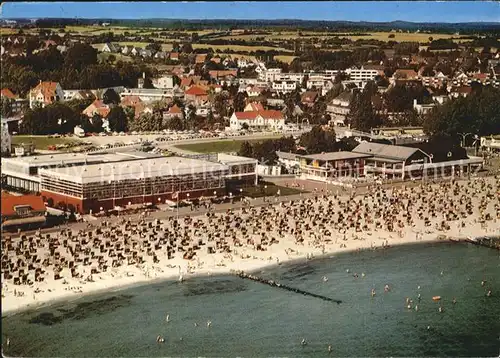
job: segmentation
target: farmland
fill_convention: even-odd
[[[310,32],[306,31],[302,32],[296,31],[291,32],[282,32],[274,33],[271,35],[249,34],[244,34],[240,35],[234,34],[227,36],[221,37],[218,39],[233,40],[245,40],[250,41],[254,40],[258,37],[263,37],[269,41],[276,40],[307,39],[311,37],[325,38],[338,36],[340,38],[347,38],[353,41],[370,39],[382,41],[388,41],[392,40],[400,42],[414,42],[425,43],[429,42],[429,37],[431,37],[435,40],[440,39],[453,39],[460,43],[460,40],[461,35],[440,34],[432,33],[410,33],[372,32],[366,35],[364,34],[357,35],[343,36],[343,33],[327,32]],[[389,38],[389,34],[394,34],[395,38]]]

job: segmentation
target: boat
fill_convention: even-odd
[[[435,301],[437,301],[441,300],[441,296],[434,296],[431,298]]]

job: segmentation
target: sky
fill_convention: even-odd
[[[3,2],[1,9],[1,18],[41,18],[45,17],[60,18],[104,18],[127,19],[161,18],[180,19],[286,19],[367,21],[382,22],[399,20],[417,22],[500,22],[500,2],[492,1],[448,1],[444,2],[428,1],[416,2],[410,1],[364,2],[360,1],[352,2],[304,2],[279,1],[265,2],[237,1],[228,2],[164,2]]]

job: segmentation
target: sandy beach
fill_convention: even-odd
[[[292,260],[309,258],[346,251],[437,240],[439,236],[462,238],[498,234],[500,230],[500,204],[499,200],[500,180],[496,178],[475,178],[469,181],[449,182],[437,184],[424,184],[418,187],[385,189],[375,186],[365,195],[336,197],[318,194],[315,198],[277,204],[273,203],[261,208],[247,207],[222,213],[212,213],[202,216],[183,216],[178,221],[172,217],[161,220],[104,224],[77,231],[70,228],[57,233],[28,235],[12,238],[2,238],[2,314],[44,305],[56,300],[73,299],[81,295],[116,289],[161,279],[189,280],[191,275],[215,275],[237,270],[250,271]]]

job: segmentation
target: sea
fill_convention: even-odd
[[[421,243],[380,250],[344,253],[307,260],[300,260],[256,271],[252,274],[289,286],[342,301],[338,304],[230,275],[193,277],[183,282],[165,281],[84,297],[2,317],[2,349],[5,356],[42,357],[348,357],[398,356],[483,357],[499,357],[500,350],[500,256],[497,250],[460,243]],[[407,308],[406,297],[413,301],[411,309]],[[164,337],[164,343],[157,343],[157,336]],[[386,284],[390,287],[390,292],[383,292]],[[433,296],[441,296],[441,301],[434,301]],[[486,293],[489,289],[493,293],[489,298]],[[5,344],[8,336],[10,345]]]

